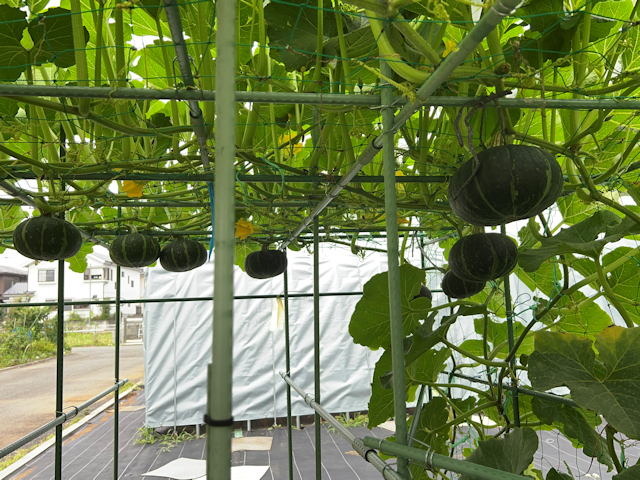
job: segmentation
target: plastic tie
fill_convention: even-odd
[[[228,418],[230,419],[222,420],[214,420],[209,417],[207,413],[204,416],[204,421],[206,425],[213,427],[225,427],[232,426],[234,422],[234,421],[233,417]]]

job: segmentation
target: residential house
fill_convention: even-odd
[[[114,299],[116,294],[116,281],[117,266],[113,263],[108,255],[98,252],[96,247],[93,253],[87,255],[88,266],[84,273],[78,273],[70,270],[69,263],[65,262],[64,279],[64,297],[66,301],[84,301]],[[27,291],[34,292],[30,302],[53,302],[57,300],[58,294],[58,262],[31,261],[26,264],[28,271],[28,282]],[[141,298],[144,292],[144,269],[121,267],[121,300]],[[102,306],[85,304],[65,306],[66,318],[73,312],[84,318],[92,318],[98,316],[102,311]],[[125,303],[120,306],[123,317],[142,317],[142,304],[129,304]],[[110,311],[115,312],[112,305]]]
[[[9,266],[0,266],[0,301],[1,301],[6,303],[8,299],[5,293],[17,284],[27,282],[27,271],[17,268]]]
[[[15,284],[3,293],[4,303],[28,302],[35,292],[28,292],[28,284],[25,280],[25,282],[19,282]]]

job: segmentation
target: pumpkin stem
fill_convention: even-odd
[[[485,227],[483,226],[472,226],[472,233],[475,234],[480,233],[484,233],[485,231]]]
[[[127,225],[127,226],[132,234],[137,234],[138,232],[138,230],[136,226],[132,224]]]
[[[270,246],[270,245],[265,243],[264,245],[263,243],[261,250],[264,251],[268,251]]]

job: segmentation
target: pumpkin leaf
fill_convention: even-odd
[[[638,307],[638,299],[640,296],[640,277],[639,273],[640,267],[634,257],[631,260],[621,265],[610,273],[608,277],[609,284],[616,294],[617,298],[636,324],[640,324],[640,310]],[[628,247],[620,247],[602,257],[604,267],[624,257],[628,257],[628,254],[632,249]]]
[[[300,0],[292,0],[285,3],[271,2],[264,9],[264,13],[267,24],[267,32],[270,42],[270,57],[284,64],[288,70],[299,70],[304,67],[309,67],[315,59],[318,35],[318,15],[316,6],[312,7],[307,2]],[[322,32],[325,37],[325,41],[338,35],[335,14],[331,11],[332,3],[328,0],[324,1],[323,27]]]
[[[618,474],[613,476],[613,480],[637,480],[640,476],[640,463],[633,466],[624,470]]]
[[[571,475],[566,473],[558,472],[555,468],[551,468],[551,470],[547,473],[546,480],[574,480],[574,477]]]
[[[27,27],[26,14],[18,8],[14,8],[7,5],[0,5],[0,21],[3,25],[0,29],[0,81],[14,81],[18,79],[29,63],[29,56],[27,51],[21,44],[22,34],[23,30]]]
[[[86,258],[88,254],[92,253],[94,245],[90,243],[84,243],[80,249],[77,254],[72,257],[66,259],[66,263],[68,261],[70,270],[77,273],[81,273],[85,272],[88,266],[88,263]]]
[[[640,406],[640,328],[625,328],[611,325],[596,336],[595,347],[600,354],[597,359],[592,340],[575,335],[550,332],[538,332],[535,336],[535,350],[529,360],[529,377],[534,389],[543,391],[564,385],[570,389],[572,398],[581,408],[591,410],[604,416],[613,427],[630,438],[640,438],[640,418],[637,414]]]
[[[591,257],[598,257],[606,244],[617,241],[628,235],[640,234],[640,226],[628,217],[622,219],[610,211],[606,210],[599,210],[591,217],[563,230],[555,236],[542,240],[540,248],[525,250],[519,254],[519,264],[525,272],[531,272],[537,270],[545,260],[560,254],[575,253]],[[598,237],[604,233],[604,237]]]
[[[28,30],[34,45],[32,52],[33,61],[37,64],[40,64],[52,62],[60,68],[67,68],[76,64],[73,37],[73,33],[70,10],[56,7],[46,11],[44,15],[39,16],[31,21],[28,26]],[[85,45],[89,40],[89,31],[84,27]]]
[[[351,319],[349,330],[354,342],[375,349],[390,345],[390,328],[388,271],[373,276],[364,286],[362,298],[358,303]],[[410,335],[419,325],[419,320],[424,319],[428,316],[431,303],[429,299],[423,297],[412,299],[419,293],[421,284],[425,282],[425,271],[406,263],[400,267],[400,285],[404,336]]]
[[[522,474],[529,466],[533,461],[533,456],[538,447],[538,437],[535,431],[530,428],[526,427],[524,428],[515,428],[503,438],[494,438],[480,442],[478,447],[465,461],[482,465],[518,475]],[[459,480],[470,480],[473,478],[467,475],[462,475]]]
[[[532,404],[533,412],[543,424],[553,425],[560,429],[565,436],[571,440],[575,447],[583,446],[583,453],[589,457],[595,458],[601,463],[607,466],[609,472],[614,468],[613,462],[609,454],[605,439],[594,430],[585,417],[586,412],[567,405],[554,403],[537,398],[532,398]],[[590,412],[592,416],[599,418],[596,414]]]

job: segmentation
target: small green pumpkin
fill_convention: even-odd
[[[279,250],[271,250],[265,245],[262,250],[250,253],[246,258],[244,263],[245,271],[250,277],[258,279],[265,279],[274,277],[283,273],[287,267],[287,260],[286,253]]]
[[[155,238],[145,234],[137,233],[137,229],[133,228],[133,233],[128,234],[117,237],[110,245],[109,251],[112,261],[118,265],[125,267],[135,268],[147,266],[155,262],[158,258],[160,254],[160,246],[158,242]]]
[[[477,172],[475,159],[468,160],[454,174],[448,187],[448,198],[451,208],[456,215],[472,225],[485,226],[494,226],[532,217],[542,212],[554,203],[562,193],[563,183],[562,169],[552,154],[539,148],[526,145],[504,145],[487,149],[477,154],[481,166]]]
[[[508,236],[495,233],[477,233],[459,239],[453,246],[449,254],[449,266],[456,276],[466,281],[483,282],[496,279],[504,276],[514,269],[517,263],[518,251],[515,242]]]
[[[470,297],[481,292],[486,287],[486,282],[473,282],[464,280],[456,276],[452,271],[448,271],[444,276],[441,285],[442,290],[448,297],[460,299]]]
[[[177,239],[165,245],[160,254],[160,263],[165,270],[173,272],[185,272],[196,268],[204,264],[207,260],[207,250],[201,243],[191,239],[182,237],[177,237]]]
[[[33,217],[22,222],[16,227],[13,233],[13,245],[19,253],[31,259],[48,261],[65,259],[74,256],[80,249],[82,245],[82,238],[78,229],[72,224],[64,220],[48,215]]]
[[[421,283],[421,287],[419,293],[412,298],[412,300],[423,297],[432,300],[432,293],[426,285],[422,284]]]

